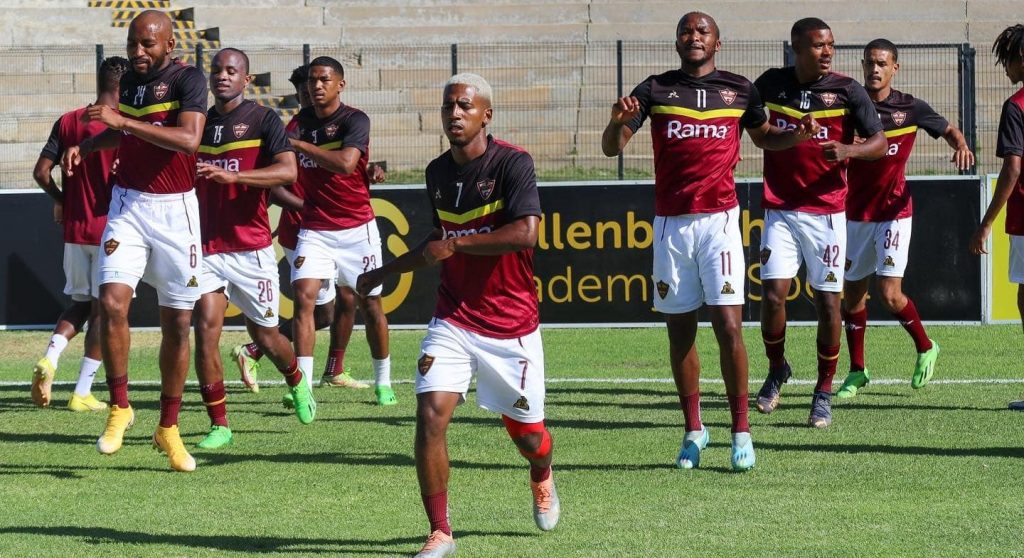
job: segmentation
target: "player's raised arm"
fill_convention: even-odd
[[[454,253],[450,247],[450,239],[443,239],[443,232],[439,229],[434,229],[419,245],[404,254],[382,266],[363,273],[357,279],[356,291],[360,294],[365,296],[378,286],[390,275],[405,273],[429,266],[449,257]]]
[[[168,150],[189,154],[195,153],[199,147],[206,118],[205,114],[194,111],[180,112],[175,126],[156,126],[140,120],[129,119],[118,112],[106,106],[92,106],[87,113],[89,120],[102,122],[112,130],[127,132],[147,142]]]
[[[339,150],[325,150],[311,143],[296,139],[290,138],[291,145],[297,151],[312,159],[319,166],[331,172],[342,175],[348,175],[357,171],[361,154],[360,149],[353,147],[345,147]]]
[[[619,155],[634,134],[634,130],[627,125],[641,115],[641,104],[636,96],[626,96],[618,99],[611,108],[611,116],[602,136],[602,150],[606,156],[611,157]]]
[[[836,141],[827,141],[820,144],[826,160],[836,162],[848,159],[873,160],[879,159],[885,155],[888,147],[888,142],[875,106],[864,87],[853,81],[848,87],[849,106],[853,123],[858,136],[864,138],[863,142],[847,144]]]
[[[123,133],[109,129],[97,135],[87,138],[79,146],[72,146],[66,149],[61,157],[61,166],[65,174],[69,176],[73,176],[75,167],[81,163],[82,158],[96,151],[118,148]]]

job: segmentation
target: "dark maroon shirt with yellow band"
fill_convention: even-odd
[[[275,112],[250,100],[246,100],[226,115],[220,114],[215,107],[210,109],[198,155],[198,162],[214,165],[230,171],[240,172],[270,166],[275,155],[292,150],[286,136],[283,124]],[[272,242],[268,215],[269,189],[254,187],[243,184],[223,184],[199,177],[196,182],[204,254],[257,250],[270,246]]]
[[[999,125],[996,156],[1002,158],[1009,156],[1024,157],[1024,88],[1007,99],[1003,106]],[[1014,185],[1007,203],[1006,225],[1005,230],[1007,234],[1018,236],[1024,235],[1024,175],[1022,175]]]
[[[488,137],[488,145],[484,154],[463,166],[458,166],[449,150],[433,161],[426,168],[426,187],[434,212],[434,225],[448,238],[492,232],[509,223],[527,216],[542,216],[532,157],[522,148]],[[520,337],[533,332],[539,325],[538,302],[533,276],[533,248],[495,256],[487,256],[456,253],[443,261],[435,316],[467,330],[489,337],[504,339]]]
[[[119,110],[123,116],[152,125],[173,127],[178,125],[178,114],[191,111],[207,113],[207,92],[206,79],[202,72],[193,66],[187,66],[175,59],[171,64],[151,75],[141,76],[130,70],[121,78]],[[123,187],[148,193],[165,194],[189,192],[194,186],[197,156],[163,148],[125,132],[121,139],[118,152],[117,183]]]
[[[848,171],[849,189],[847,201],[847,218],[854,221],[882,222],[906,218],[912,215],[912,203],[909,189],[906,184],[905,169],[916,139],[917,131],[921,128],[933,138],[941,137],[949,125],[948,121],[932,109],[926,102],[893,89],[887,98],[874,104],[881,120],[888,143],[886,155],[874,161],[850,159]]]
[[[635,133],[650,117],[655,163],[655,214],[661,216],[669,216],[726,211],[738,205],[732,171],[739,160],[741,129],[760,127],[766,120],[760,98],[750,81],[738,75],[718,70],[697,79],[680,70],[673,70],[659,75],[651,76],[637,86],[631,94],[639,100],[640,112],[627,126]]]
[[[814,137],[785,150],[764,152],[764,190],[762,206],[767,209],[795,210],[815,214],[829,214],[844,212],[847,192],[847,162],[831,162],[826,160],[820,144],[829,141],[851,144],[855,134],[867,138],[883,130],[873,104],[863,86],[848,76],[832,72],[811,83],[799,83],[794,67],[769,69],[754,82],[768,111],[770,123],[784,129],[795,129],[805,114],[811,114],[821,126],[820,132]]]

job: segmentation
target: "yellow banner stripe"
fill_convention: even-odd
[[[656,105],[651,107],[651,114],[668,114],[684,116],[700,120],[716,118],[740,117],[744,114],[744,109],[716,109],[704,111],[675,106],[665,105]]]
[[[436,210],[439,218],[444,221],[456,224],[464,224],[473,220],[493,213],[503,208],[504,204],[504,200],[498,200],[494,202],[462,214],[452,213],[440,210]]]
[[[907,127],[891,130],[885,132],[885,137],[890,138],[909,134],[916,133],[918,129],[916,125]]]
[[[262,143],[262,139],[255,139],[251,140],[245,140],[224,144],[218,147],[204,145],[200,145],[198,151],[201,153],[210,154],[214,155],[237,149],[241,149],[255,147],[260,147]]]
[[[807,114],[811,114],[815,118],[825,118],[843,116],[849,113],[849,110],[845,108],[814,111],[807,113],[788,107],[772,103],[766,103],[767,109],[777,112],[788,115],[794,118],[801,119]]]
[[[178,109],[181,104],[177,101],[172,101],[172,102],[156,104],[137,108],[121,103],[119,106],[119,111],[132,116],[139,117],[155,113]]]

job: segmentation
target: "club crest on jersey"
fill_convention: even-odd
[[[154,87],[153,90],[154,95],[157,100],[162,100],[169,90],[169,86],[166,82],[162,82]]]
[[[736,294],[730,282],[726,281],[721,290],[720,294],[727,295],[731,295]]]
[[[298,256],[300,257],[296,257],[293,264],[296,269],[301,268],[305,260],[305,256]]]
[[[198,288],[199,286],[196,276],[193,275],[187,283],[186,286],[188,288]]]
[[[656,285],[657,291],[661,299],[665,299],[668,293],[669,289],[669,285],[663,281],[658,281]]]
[[[530,409],[528,401],[525,396],[521,396],[513,405],[513,408],[527,411]]]
[[[826,276],[824,281],[830,283],[837,283],[837,279],[834,273],[835,272],[829,271],[827,275]]]
[[[893,259],[892,256],[886,256],[886,257],[883,262],[883,266],[888,267],[895,267],[895,264]]]
[[[728,105],[732,105],[737,97],[737,92],[730,89],[724,89],[719,92],[724,102]]]
[[[494,190],[495,186],[495,179],[487,179],[476,182],[476,186],[481,196],[484,200],[488,200],[492,194]]]
[[[107,256],[112,255],[118,247],[120,243],[114,239],[108,239],[104,244],[104,251]]]
[[[428,354],[423,354],[418,361],[417,366],[418,370],[421,375],[425,376],[432,366],[436,357]]]
[[[902,125],[905,121],[908,113],[901,111],[897,111],[892,113],[892,120],[897,126]]]
[[[762,249],[760,253],[760,263],[763,265],[767,264],[772,252],[771,249],[766,247],[767,248]]]
[[[828,107],[831,107],[836,101],[839,96],[835,93],[820,93],[819,96],[824,104]]]
[[[331,124],[324,128],[326,134],[329,138],[333,138],[338,130],[338,126],[335,124]]]
[[[233,125],[232,130],[236,138],[240,138],[246,133],[249,128],[248,124],[242,123],[237,123]]]
[[[265,318],[271,318],[275,317],[275,315],[271,308],[268,307],[264,315]]]

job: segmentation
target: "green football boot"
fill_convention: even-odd
[[[932,377],[934,373],[935,364],[940,351],[939,346],[935,341],[932,341],[932,348],[927,351],[918,354],[917,361],[911,383],[912,388],[917,389],[924,387]]]
[[[303,381],[297,385],[290,388],[290,394],[293,399],[295,413],[299,420],[303,424],[310,424],[315,418],[317,406],[309,386],[307,382]]]
[[[217,449],[225,447],[232,444],[233,440],[233,435],[231,429],[225,426],[214,425],[205,438],[196,445],[201,449]]]
[[[858,371],[852,369],[848,374],[842,385],[835,395],[838,398],[850,398],[854,397],[859,389],[869,384],[870,380],[868,369]]]
[[[381,406],[389,406],[397,404],[397,399],[393,389],[391,386],[377,385],[375,388],[375,392],[377,404]]]

